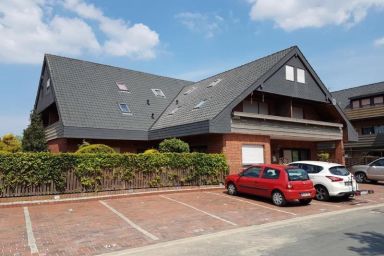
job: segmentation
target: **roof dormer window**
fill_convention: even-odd
[[[194,91],[196,88],[197,87],[193,87],[188,90],[184,92],[184,95],[187,95]]]
[[[172,115],[176,113],[179,109],[181,107],[178,107],[174,108],[171,112],[170,111],[168,115]]]
[[[151,89],[155,96],[157,97],[161,97],[165,98],[165,95],[161,89]]]

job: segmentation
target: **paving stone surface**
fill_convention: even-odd
[[[38,253],[33,255],[94,255],[178,239],[196,236],[244,226],[254,225],[303,216],[384,203],[384,183],[359,185],[361,189],[373,189],[376,193],[353,198],[349,200],[342,200],[334,199],[328,202],[313,201],[310,205],[304,206],[293,204],[286,207],[275,207],[269,200],[250,196],[240,196],[232,197],[220,190],[207,192],[182,192],[170,194],[154,195],[84,202],[36,205],[27,207],[29,213],[32,233]],[[28,243],[28,231],[23,207],[0,208],[0,255],[31,255],[31,249],[33,242]]]

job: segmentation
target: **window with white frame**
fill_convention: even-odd
[[[128,104],[124,103],[119,103],[119,107],[122,113],[127,114],[131,114],[131,110],[129,109]]]
[[[165,95],[161,89],[152,89],[152,91],[155,95],[157,97],[165,97]]]
[[[286,80],[290,81],[294,81],[294,67],[287,65],[285,67],[285,74]]]
[[[297,82],[301,83],[305,83],[305,70],[298,68],[297,69]]]
[[[51,85],[51,81],[49,77],[46,83],[46,89],[49,89]]]

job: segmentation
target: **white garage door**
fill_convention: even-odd
[[[264,149],[263,145],[243,145],[242,148],[242,164],[244,165],[253,164],[264,163]]]

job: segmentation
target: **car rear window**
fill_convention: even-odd
[[[348,176],[350,173],[345,166],[336,166],[329,168],[330,173],[334,175],[344,176]]]
[[[302,180],[300,181],[309,180],[309,178],[307,172],[305,170],[297,168],[288,168],[290,169],[286,169],[287,174],[288,172],[288,177],[289,181],[297,181]]]

